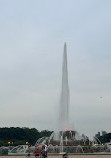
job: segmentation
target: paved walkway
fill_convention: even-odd
[[[111,158],[111,155],[70,155],[72,156],[67,156],[70,158]],[[0,158],[26,158],[26,156],[0,156]],[[62,156],[48,156],[48,158],[62,158]],[[30,158],[36,158],[34,156],[30,156]],[[27,156],[27,158],[28,158],[28,157]]]

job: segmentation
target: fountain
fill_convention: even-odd
[[[80,136],[78,132],[70,127],[69,124],[69,93],[68,78],[67,59],[67,51],[66,42],[64,45],[63,59],[62,72],[62,86],[60,104],[59,123],[59,129],[57,132],[53,132],[50,137],[43,137],[38,139],[35,145],[42,144],[47,144],[48,146],[48,152],[51,153],[63,153],[64,150],[68,152],[69,153],[82,153],[87,152],[85,153],[93,152],[97,152],[104,151],[104,147],[99,141],[96,137],[94,140],[94,143],[90,141],[89,141],[88,137],[84,135]],[[31,147],[27,149],[27,146],[22,146],[24,145],[13,148],[13,150],[9,151],[9,155],[20,154],[28,154],[26,153],[30,151],[29,150],[33,152],[35,149],[35,147]],[[97,145],[97,143],[98,141],[100,145]],[[96,144],[95,143],[96,141]]]
[[[62,89],[61,93],[60,106],[60,114],[59,118],[60,120],[59,119],[60,126],[60,130],[61,130],[63,131],[68,129],[69,125],[69,90],[68,81],[68,77],[67,62],[67,49],[66,44],[65,42],[64,47],[63,59],[62,72]]]
[[[87,138],[88,139],[87,137],[83,137],[79,135],[77,131],[73,130],[70,128],[69,121],[69,94],[68,77],[67,60],[67,47],[65,42],[64,47],[63,56],[62,73],[62,86],[60,102],[59,122],[59,130],[57,132],[53,132],[51,136],[48,138],[42,138],[37,141],[36,144],[41,143],[45,143],[49,146],[49,150],[50,152],[52,147],[52,152],[54,151],[63,152],[65,148],[66,150],[67,148],[68,152],[76,152],[76,147],[79,145],[83,146],[82,145],[84,144],[85,146],[87,141],[83,140]],[[54,150],[55,147],[58,150]]]
[[[15,147],[10,150],[9,149],[8,155],[26,155],[28,152],[28,145],[19,145]]]
[[[84,151],[81,145],[78,145],[76,149],[76,153],[79,153],[77,152],[82,153],[80,152],[84,153]]]

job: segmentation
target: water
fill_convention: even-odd
[[[67,61],[67,47],[65,42],[64,47],[63,58],[62,73],[62,88],[61,93],[60,108],[60,121],[59,119],[60,123],[60,130],[66,130],[68,129],[69,121],[69,91],[68,80],[68,76]]]
[[[62,73],[62,84],[61,95],[60,106],[60,110],[59,114],[60,114],[59,120],[59,124],[60,126],[59,131],[57,131],[53,132],[49,138],[41,138],[35,143],[37,144],[42,143],[48,144],[49,148],[49,150],[48,150],[50,153],[55,152],[63,152],[64,148],[65,149],[70,153],[75,152],[77,152],[76,149],[77,148],[79,149],[78,145],[85,146],[87,145],[87,141],[89,142],[89,140],[86,141],[83,139],[86,139],[86,137],[83,138],[83,137],[79,135],[77,131],[73,130],[70,128],[69,127],[69,94],[68,77],[67,60],[67,47],[65,42],[64,47],[63,56]]]

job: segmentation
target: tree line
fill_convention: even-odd
[[[111,133],[108,133],[103,136],[98,137],[98,139],[102,142],[100,143],[104,143],[103,144],[111,141]]]
[[[21,145],[27,144],[34,145],[39,138],[43,137],[47,136],[45,137],[49,137],[53,131],[43,130],[41,132],[34,128],[30,128],[24,127],[23,128],[17,127],[13,127],[7,128],[9,127],[3,127],[5,128],[0,128],[0,146],[5,146],[12,145],[17,146],[15,145],[19,145],[23,144]]]

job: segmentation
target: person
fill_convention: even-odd
[[[39,157],[40,154],[38,150],[36,148],[35,150],[35,158]]]
[[[28,153],[26,157],[30,158],[28,157],[30,157],[30,153]]]
[[[64,151],[63,158],[68,158],[68,154],[66,149],[64,149]]]
[[[41,153],[43,158],[46,158],[47,156],[47,148],[48,147],[44,146],[42,152]]]

